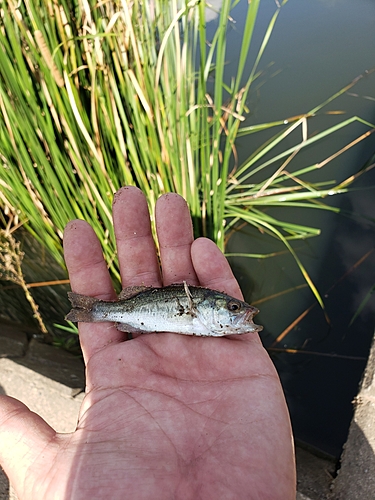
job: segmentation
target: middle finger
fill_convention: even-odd
[[[161,286],[161,279],[159,265],[157,257],[156,250],[151,230],[150,217],[145,196],[139,189],[133,186],[127,186],[122,188],[116,193],[113,205],[113,215],[117,246],[118,257],[120,266],[122,283],[123,288],[136,285],[157,286]]]

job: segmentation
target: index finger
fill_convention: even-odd
[[[115,300],[116,296],[102,251],[101,245],[94,231],[88,223],[82,220],[75,220],[68,223],[64,232],[64,255],[69,274],[70,282],[72,291],[79,294],[91,296],[103,300]],[[108,344],[124,340],[124,334],[108,323],[79,323],[79,329],[81,346],[86,365],[91,356]]]

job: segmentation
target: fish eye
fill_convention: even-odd
[[[241,305],[238,301],[234,300],[230,300],[227,305],[228,309],[228,310],[233,311],[237,311],[241,309]]]

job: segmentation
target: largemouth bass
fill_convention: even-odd
[[[105,301],[71,292],[67,293],[73,308],[64,319],[74,322],[114,322],[119,330],[131,333],[171,332],[188,335],[219,337],[232,334],[241,334],[260,331],[264,328],[253,323],[253,317],[258,313],[258,309],[242,301],[217,291],[202,287],[186,285],[185,281],[182,285],[173,285],[162,288],[142,287],[135,287],[125,288],[121,293],[117,301]]]

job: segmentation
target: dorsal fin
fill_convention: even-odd
[[[120,293],[118,297],[119,300],[125,300],[135,296],[144,291],[152,289],[154,287],[142,285],[137,285],[139,286],[130,286],[123,289]]]

